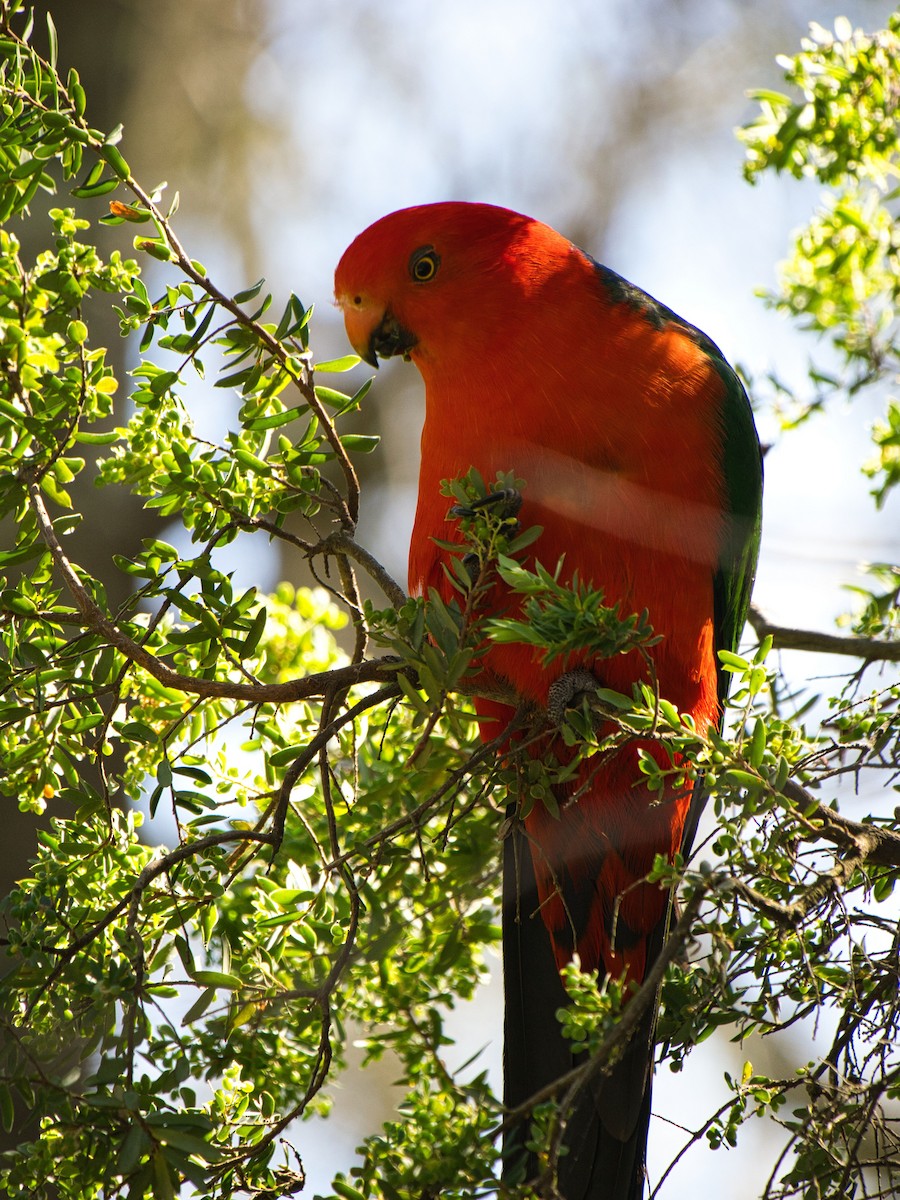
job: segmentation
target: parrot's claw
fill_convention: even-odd
[[[547,713],[553,723],[559,726],[563,722],[566,710],[572,706],[574,700],[582,696],[592,694],[598,686],[598,681],[594,675],[585,668],[577,668],[562,675],[551,684],[548,692]]]
[[[491,507],[506,524],[504,533],[509,536],[517,535],[520,527],[517,518],[522,502],[522,495],[516,488],[501,488],[472,502],[471,506],[455,505],[449,510],[449,516],[455,518],[473,518],[479,510]],[[469,553],[463,557],[462,564],[472,584],[478,579],[482,565],[482,559],[476,553]]]
[[[503,519],[512,519],[517,517],[522,504],[522,494],[515,488],[503,488],[491,492],[487,495],[472,502],[470,506],[454,505],[449,512],[452,517],[474,517],[478,510],[490,506],[497,506],[497,510]]]

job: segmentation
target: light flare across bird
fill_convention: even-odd
[[[537,220],[491,205],[447,201],[393,212],[367,229],[348,247],[335,273],[335,292],[352,346],[369,364],[398,353],[414,362],[426,384],[418,504],[408,561],[411,593],[452,595],[439,543],[460,538],[440,483],[477,469],[487,481],[506,471],[524,480],[519,520],[544,530],[523,558],[599,587],[623,615],[646,610],[658,640],[650,651],[655,686],[703,733],[720,725],[727,686],[716,652],[735,649],[746,617],[759,543],[762,481],[761,457],[749,402],[735,373],[704,334]],[[696,826],[700,797],[682,787],[651,794],[638,767],[639,749],[670,765],[661,747],[647,739],[599,760],[588,758],[551,806],[535,805],[506,841],[504,869],[505,1101],[515,1108],[574,1065],[554,1014],[566,1001],[558,970],[577,953],[583,969],[640,983],[665,939],[671,897],[643,881],[657,856],[687,852]],[[570,1119],[557,1183],[564,1200],[635,1200],[642,1195],[652,1067],[652,1012],[613,1073],[585,1092]],[[518,697],[544,707],[558,675],[531,646],[497,641],[484,651],[483,669]],[[652,674],[645,659],[634,653],[567,663],[591,672],[599,685],[626,693]],[[508,722],[512,709],[480,699],[481,716]],[[518,1170],[515,1134],[507,1145],[507,1173]],[[494,588],[489,603],[509,612],[500,588]]]

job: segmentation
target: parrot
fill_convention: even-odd
[[[418,496],[409,555],[409,594],[453,599],[447,547],[462,538],[441,483],[477,470],[485,480],[512,475],[522,483],[513,507],[520,525],[543,530],[520,558],[559,573],[562,583],[588,582],[624,615],[646,612],[657,640],[648,651],[597,659],[582,651],[558,670],[530,645],[489,638],[480,660],[485,682],[476,705],[484,739],[510,724],[515,708],[496,694],[545,711],[569,678],[627,694],[649,682],[704,734],[721,726],[729,679],[717,652],[736,651],[747,613],[761,534],[762,455],[750,403],[738,376],[709,337],[547,225],[520,213],[485,203],[450,201],[408,207],[377,220],[349,245],[335,271],[335,296],[352,348],[368,365],[398,355],[417,366],[426,388]],[[503,841],[504,1105],[516,1113],[578,1064],[555,1014],[569,1002],[559,971],[576,957],[581,970],[639,986],[665,942],[674,901],[667,890],[646,880],[657,856],[688,855],[702,807],[702,785],[666,782],[662,792],[647,789],[640,752],[672,766],[660,746],[648,738],[627,740],[612,753],[587,756],[570,779],[553,784],[555,803],[526,805],[511,796]],[[656,1007],[652,1004],[612,1068],[581,1091],[566,1122],[556,1178],[541,1194],[569,1200],[641,1200],[646,1179]],[[539,1180],[540,1162],[524,1148],[529,1124],[520,1120],[504,1137],[504,1178]],[[501,579],[484,594],[489,616],[518,611]]]

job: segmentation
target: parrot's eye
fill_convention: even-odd
[[[418,248],[412,255],[409,264],[409,272],[412,279],[417,282],[426,282],[434,278],[440,264],[440,257],[431,245]]]

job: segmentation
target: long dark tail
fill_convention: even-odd
[[[515,1109],[577,1065],[554,1014],[569,1001],[558,974],[547,931],[539,914],[537,894],[529,846],[519,827],[515,826],[504,842],[503,935],[505,1010],[504,1047],[504,1101],[507,1109]],[[611,1074],[583,1091],[567,1123],[564,1145],[567,1151],[559,1160],[557,1188],[564,1200],[641,1200],[644,1194],[645,1160],[651,1100],[653,1028],[656,1014],[650,1011]],[[528,1116],[509,1133],[504,1142],[504,1178],[510,1182],[536,1179],[541,1171],[537,1159],[524,1148],[530,1123]]]

